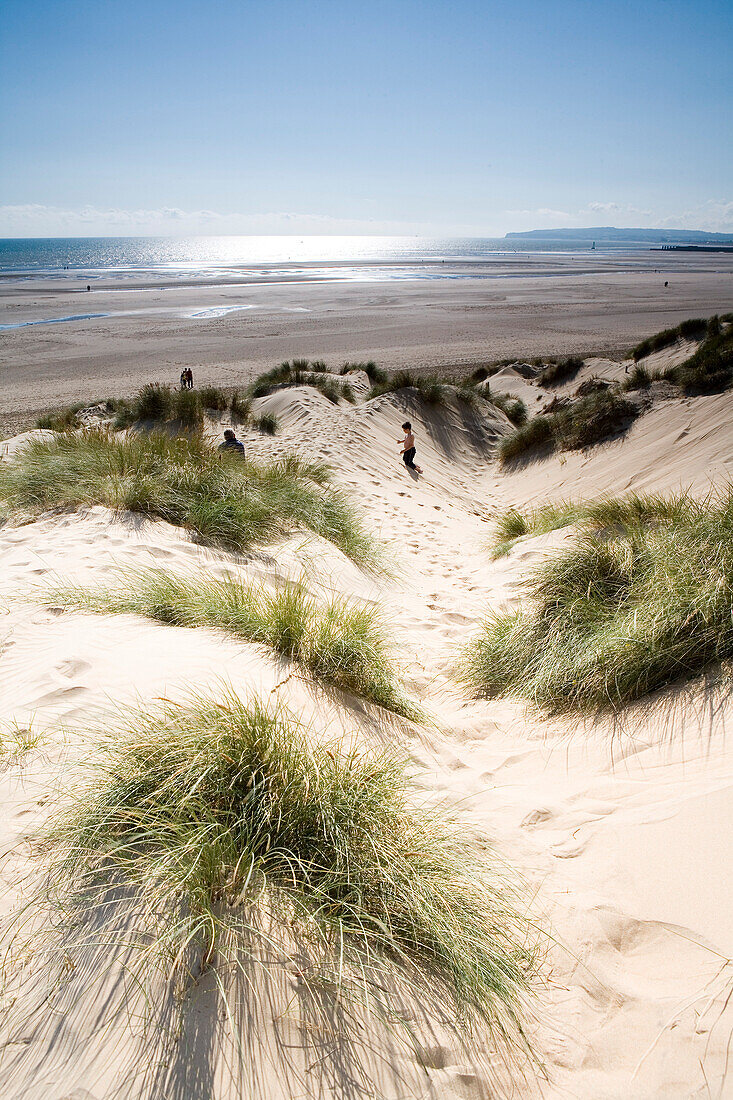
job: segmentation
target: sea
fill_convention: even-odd
[[[436,265],[445,264],[469,265],[465,274],[471,276],[470,264],[537,253],[588,253],[595,242],[493,238],[447,238],[352,236],[215,236],[183,238],[94,238],[0,239],[0,280],[60,279],[85,277],[91,280],[105,278],[207,279],[235,277],[244,269],[261,266],[263,276],[279,274],[277,265],[304,265],[303,278],[323,277],[318,265],[327,265],[328,278],[445,278]],[[629,251],[629,245],[610,247],[598,241],[597,251]]]

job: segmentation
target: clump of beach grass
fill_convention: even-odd
[[[707,334],[693,355],[683,363],[664,371],[663,377],[681,387],[687,394],[703,394],[721,391],[729,388],[733,383],[733,324],[723,331],[719,323],[710,325]],[[710,321],[718,321],[716,317]]]
[[[142,421],[146,420],[161,421],[169,419],[172,414],[172,394],[169,386],[155,383],[149,383],[143,386],[132,403],[132,416],[134,420]]]
[[[110,895],[124,890],[133,905],[140,953],[137,978],[145,981],[145,965],[173,979],[185,960],[199,959],[197,970],[215,969],[223,991],[226,975],[252,958],[253,942],[299,944],[345,996],[357,985],[362,1001],[374,986],[383,993],[391,981],[428,984],[435,1002],[451,1005],[461,1026],[487,1025],[497,1040],[525,1045],[521,1016],[532,977],[534,940],[504,872],[498,873],[496,859],[467,839],[465,827],[443,813],[421,807],[401,757],[391,748],[376,752],[355,744],[319,741],[290,714],[230,695],[196,699],[184,706],[165,701],[160,711],[133,713],[120,727],[106,730],[92,759],[89,783],[75,790],[75,805],[55,824],[48,889],[70,920],[83,921],[96,912],[100,938],[115,943],[107,928]]]
[[[44,414],[36,420],[36,427],[40,429],[49,430],[60,432],[73,430],[79,427],[79,422],[77,414],[85,407],[83,403],[77,403],[75,405],[62,409],[57,412]]]
[[[229,404],[229,401],[226,394],[221,388],[214,386],[205,386],[198,391],[200,396],[201,403],[204,409],[222,412],[226,410]]]
[[[631,356],[637,362],[655,352],[675,344],[680,339],[692,340],[701,339],[706,333],[708,322],[705,318],[693,318],[684,321],[677,326],[661,331],[642,341],[632,349]]]
[[[417,720],[424,716],[418,705],[409,700],[400,684],[380,617],[376,609],[342,599],[320,602],[301,586],[290,582],[277,589],[199,573],[182,577],[163,570],[145,569],[122,574],[118,586],[99,588],[67,587],[54,590],[50,596],[54,603],[104,613],[138,614],[176,626],[217,628],[269,648],[284,658],[298,664],[320,682],[352,694],[402,716]]]
[[[640,407],[615,390],[602,389],[564,405],[553,412],[548,412],[534,417],[501,440],[498,449],[502,465],[544,447],[550,450],[572,450],[594,445],[625,429],[640,413]]]
[[[574,377],[583,366],[584,360],[578,357],[570,357],[550,363],[541,371],[538,377],[538,384],[544,387],[549,387],[558,385]]]
[[[621,389],[625,391],[641,390],[648,389],[653,379],[651,374],[647,368],[642,365],[636,364],[622,384]]]
[[[279,431],[280,426],[279,421],[274,413],[265,413],[257,417],[254,417],[252,421],[253,426],[263,434],[274,435]]]
[[[337,404],[342,397],[348,401],[354,401],[353,388],[347,383],[342,383],[336,376],[329,372],[324,361],[313,361],[296,359],[292,361],[287,361],[257,377],[249,388],[250,398],[265,397],[280,387],[309,386],[316,388],[332,403]]]
[[[232,421],[246,424],[251,420],[252,412],[251,399],[240,394],[238,390],[234,390],[230,397],[229,408]]]
[[[525,402],[520,398],[512,398],[506,394],[495,394],[492,392],[489,400],[498,408],[503,411],[512,424],[516,427],[520,427],[527,423],[528,411]]]
[[[327,539],[353,559],[376,569],[381,555],[346,496],[330,486],[323,464],[304,461],[293,456],[260,465],[216,452],[198,432],[176,437],[161,433],[131,433],[123,437],[107,431],[91,430],[59,435],[48,441],[34,441],[0,465],[0,499],[14,512],[36,513],[49,509],[101,505],[160,518],[190,530],[203,541],[237,551],[305,529]]]
[[[505,465],[515,459],[543,448],[554,450],[553,421],[551,415],[541,414],[531,418],[523,425],[519,426],[512,432],[502,438],[498,446],[498,452],[501,463]]]
[[[416,389],[418,393],[427,404],[436,405],[445,404],[448,396],[447,383],[433,375],[418,375],[406,370],[402,370],[373,384],[368,396],[370,399],[388,393],[396,392],[408,388]]]
[[[352,372],[363,371],[367,376],[372,384],[376,384],[386,381],[388,377],[387,371],[377,366],[375,362],[370,360],[366,362],[345,362],[340,371],[341,376]]]
[[[587,513],[583,506],[569,501],[556,503],[548,503],[526,512],[522,512],[513,507],[504,511],[497,519],[490,547],[491,557],[495,560],[507,554],[518,539],[528,535],[538,535],[561,529],[586,517]]]
[[[204,412],[200,393],[193,389],[181,389],[173,392],[171,406],[171,415],[173,420],[177,421],[180,426],[188,430],[195,430],[202,426]]]
[[[699,502],[684,494],[671,498],[636,496],[581,505],[573,521],[582,527],[574,546],[557,553],[533,572],[528,583],[528,607],[515,613],[490,615],[464,655],[463,677],[476,693],[487,695],[518,695],[549,711],[568,712],[620,707],[679,678],[698,676],[711,664],[733,657],[733,491],[729,490],[718,499]],[[514,517],[506,522],[517,532],[521,523]]]

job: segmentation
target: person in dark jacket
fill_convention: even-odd
[[[241,441],[237,439],[233,429],[226,429],[224,432],[224,440],[219,446],[218,450],[221,452],[229,452],[239,454],[243,459],[245,456],[245,448]]]

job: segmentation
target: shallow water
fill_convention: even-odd
[[[148,274],[159,278],[209,278],[236,277],[244,266],[263,265],[255,274],[264,280],[289,274],[309,278],[352,278],[369,276],[365,265],[392,265],[378,272],[372,271],[371,278],[419,278],[422,265],[457,262],[468,263],[529,254],[587,253],[592,241],[565,242],[534,240],[513,241],[500,238],[347,237],[341,236],[275,237],[229,236],[188,238],[98,238],[0,239],[0,276],[29,279],[109,278],[124,279]],[[282,271],[282,265],[305,264],[301,269]],[[598,251],[628,251],[630,247],[606,249],[599,242]],[[422,272],[422,278],[446,277],[437,272]],[[340,265],[338,271],[317,265]]]

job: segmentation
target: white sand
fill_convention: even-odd
[[[705,491],[731,474],[733,394],[662,403],[634,424],[625,438],[588,452],[559,456],[501,475],[489,459],[492,438],[506,426],[502,416],[482,428],[470,409],[430,412],[391,394],[365,406],[336,408],[312,390],[278,392],[259,403],[281,417],[282,435],[246,439],[252,451],[301,450],[330,460],[369,517],[373,530],[393,545],[401,569],[396,579],[374,581],[318,540],[295,539],[244,560],[196,547],[178,529],[96,509],[0,528],[0,720],[42,732],[47,739],[20,761],[5,760],[0,805],[3,913],[13,908],[39,858],[29,838],[54,804],[48,793],[88,746],[85,733],[109,707],[183,696],[190,686],[273,694],[323,730],[347,728],[365,738],[398,737],[404,741],[427,799],[455,804],[468,825],[487,833],[526,881],[533,913],[553,934],[531,1035],[544,1061],[546,1079],[507,1079],[485,1048],[470,1055],[410,1006],[423,1047],[417,1056],[391,1044],[374,1021],[360,1036],[361,1050],[344,1053],[345,1033],[325,1053],[286,1007],[295,990],[291,959],[265,987],[247,1037],[250,1077],[239,1094],[214,1046],[226,1047],[212,989],[202,988],[189,1030],[161,1069],[142,1074],[140,1027],[100,1026],[120,990],[109,977],[110,1004],[88,993],[89,975],[75,975],[62,999],[24,1030],[5,1026],[0,1096],[19,1099],[187,1098],[370,1096],[372,1087],[389,1097],[544,1097],[548,1100],[680,1100],[731,1095],[729,1048],[733,1026],[733,908],[729,877],[733,774],[730,734],[733,705],[716,683],[669,689],[618,718],[581,723],[543,721],[513,701],[468,702],[450,675],[456,656],[489,606],[511,606],[519,599],[526,570],[570,537],[566,531],[520,541],[507,558],[491,563],[484,549],[496,510],[511,504],[636,489]],[[101,584],[121,567],[147,564],[178,570],[205,568],[273,579],[303,571],[312,587],[381,602],[403,663],[406,682],[432,710],[440,728],[423,734],[373,725],[360,707],[345,713],[295,677],[283,682],[283,667],[255,648],[214,632],[172,628],[130,616],[100,617],[55,610],[20,597],[59,578]],[[399,426],[407,413],[415,427],[424,477],[415,481],[397,459]]]

